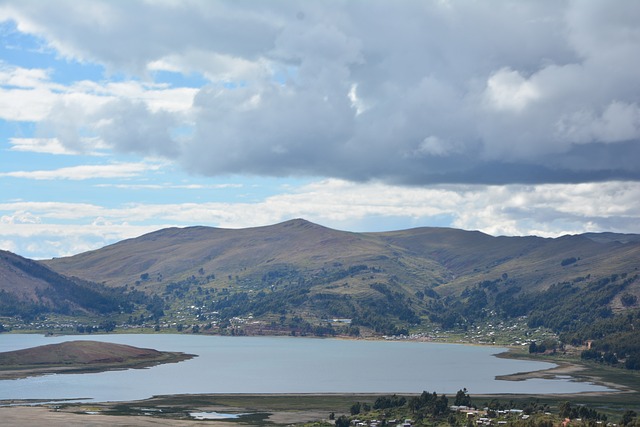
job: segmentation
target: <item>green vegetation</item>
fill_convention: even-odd
[[[586,296],[590,285],[619,272],[635,276],[640,245],[637,240],[613,234],[603,235],[565,236],[557,239],[494,237],[482,233],[440,228],[423,228],[383,233],[351,233],[328,229],[302,220],[293,220],[277,225],[238,230],[228,230],[203,227],[173,228],[159,231],[91,252],[44,262],[57,272],[99,282],[115,288],[125,287],[128,293],[134,290],[162,299],[150,310],[161,331],[182,323],[184,331],[193,332],[192,325],[198,325],[198,333],[329,335],[401,335],[433,329],[433,323],[447,330],[460,330],[492,316],[493,309],[500,320],[529,315],[543,325],[549,310],[539,305],[532,313],[527,298]],[[640,285],[633,283],[621,293],[613,288],[608,305],[634,309]],[[337,323],[332,319],[348,319],[350,323]]]
[[[639,425],[638,414],[640,407],[635,396],[614,395],[598,396],[582,396],[574,398],[547,396],[472,396],[465,388],[450,396],[434,392],[424,392],[418,395],[342,395],[338,394],[314,395],[194,395],[159,396],[142,401],[95,404],[66,403],[58,406],[56,410],[80,414],[88,412],[119,416],[126,415],[143,416],[147,419],[183,420],[190,419],[189,413],[203,411],[213,407],[219,412],[245,414],[238,418],[224,420],[241,425],[252,425],[265,426],[273,425],[340,426],[353,426],[356,422],[363,426],[393,427],[407,423],[413,426],[448,426],[497,425],[531,427],[546,427],[557,426],[569,418],[570,425],[597,426],[612,423],[630,427]]]
[[[532,341],[529,346],[529,353],[555,352],[564,344],[581,346],[588,341],[593,341],[592,348],[582,353],[582,358],[629,369],[640,369],[640,337],[637,333],[640,322],[640,310],[629,309],[616,315],[610,307],[615,297],[623,294],[632,285],[638,282],[638,275],[630,276],[624,273],[588,282],[583,277],[572,282],[555,284],[540,292],[525,292],[515,281],[507,278],[484,282],[464,290],[459,298],[449,297],[433,301],[429,304],[430,320],[438,323],[445,329],[456,329],[467,330],[475,324],[483,322],[488,318],[506,320],[526,317],[530,329],[544,328],[556,333],[560,340],[550,339],[541,342]]]
[[[556,426],[566,417],[591,426],[604,421],[628,425],[638,425],[637,394],[640,382],[640,281],[638,273],[639,239],[621,241],[617,235],[566,236],[558,239],[492,237],[478,232],[431,228],[385,233],[344,233],[299,220],[270,227],[241,230],[224,230],[201,227],[163,230],[88,253],[42,263],[0,251],[0,273],[12,279],[0,283],[0,332],[9,330],[53,333],[140,332],[246,335],[297,335],[410,338],[517,345],[521,350],[508,355],[565,363],[579,363],[587,368],[573,375],[582,380],[611,382],[628,387],[628,392],[570,399],[547,396],[472,397],[465,389],[452,396],[426,392],[416,396],[197,396],[160,398],[143,403],[113,405],[104,413],[140,415],[147,405],[165,405],[164,416],[184,418],[188,410],[217,404],[250,409],[253,418],[240,418],[236,423],[269,424],[271,412],[322,410],[337,426],[348,425],[356,418],[369,425],[412,420],[412,425],[477,425],[479,417],[516,426]],[[464,406],[473,410],[458,411],[451,406]],[[290,419],[285,424],[301,423]]]
[[[12,293],[0,288],[0,316],[19,317],[26,323],[41,317],[46,314],[53,313],[64,315],[107,315],[117,313],[131,313],[137,305],[153,305],[154,298],[142,292],[130,290],[123,286],[114,288],[75,278],[69,278],[53,271],[37,262],[13,255],[2,255],[2,260],[14,269],[18,270],[31,279],[47,284],[46,288],[35,288],[35,299],[28,299],[20,298],[17,293]]]
[[[640,326],[640,310],[634,310],[623,314],[600,320],[591,325],[586,325],[574,333],[567,336],[566,339],[575,342],[582,339],[593,339],[590,349],[583,351],[581,355],[582,359],[594,361],[614,366],[623,366],[627,369],[640,370],[640,335],[637,330]]]
[[[635,426],[640,424],[637,415],[637,401],[629,406],[630,399],[618,401],[614,399],[610,401],[607,397],[580,399],[575,401],[550,397],[512,396],[472,397],[464,388],[451,397],[425,392],[418,396],[381,396],[356,402],[351,407],[350,415],[341,415],[338,419],[346,426],[357,422],[369,426],[393,426],[404,423],[416,426],[448,425],[453,426],[484,425],[529,426],[556,426],[567,419],[572,424],[595,426],[603,423],[612,422],[625,426]]]
[[[567,352],[567,346],[579,347],[584,362],[637,370],[640,366],[640,344],[637,337],[640,284],[637,273],[640,241],[612,234],[602,235],[565,236],[557,239],[494,237],[477,232],[437,228],[424,228],[384,233],[349,233],[332,230],[299,219],[272,226],[240,230],[226,230],[201,227],[162,230],[77,256],[40,262],[30,261],[3,251],[0,261],[0,270],[12,277],[29,277],[32,294],[30,300],[15,290],[29,287],[0,283],[0,313],[3,329],[89,334],[99,332],[170,332],[235,335],[281,335],[415,338],[528,346],[531,355]]]

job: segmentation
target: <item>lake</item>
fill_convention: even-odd
[[[187,361],[148,368],[98,373],[49,375],[24,379],[0,381],[0,399],[92,399],[96,401],[122,401],[142,399],[166,394],[231,393],[417,393],[424,391],[452,394],[466,386],[471,394],[530,393],[552,394],[611,390],[605,387],[564,378],[552,379],[534,379],[516,382],[496,380],[497,375],[546,369],[555,366],[549,363],[496,358],[495,354],[507,350],[502,348],[438,343],[345,340],[283,337],[227,337],[219,336],[148,334],[71,336],[49,337],[27,334],[0,334],[0,352],[75,340],[93,340],[124,344],[166,351],[179,351],[200,356]]]

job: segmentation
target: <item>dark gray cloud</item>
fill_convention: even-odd
[[[173,114],[161,110],[153,112],[142,102],[134,102],[127,100],[114,100],[101,108],[98,115],[102,117],[109,117],[108,121],[96,127],[97,134],[101,139],[110,143],[115,150],[126,152],[131,152],[146,155],[166,157],[174,157],[180,154],[179,146],[172,136],[171,130],[179,125],[178,118]]]
[[[208,175],[231,174],[331,176],[358,181],[377,179],[399,184],[580,182],[640,178],[640,49],[640,3],[635,1],[510,1],[488,2],[446,1],[334,1],[328,2],[196,1],[180,2],[23,2],[4,7],[28,31],[40,34],[63,55],[100,62],[111,70],[149,77],[156,68],[169,67],[205,75],[212,83],[200,89],[189,114],[149,112],[136,103],[122,103],[101,109],[102,118],[118,128],[101,130],[98,135],[120,150],[170,157],[189,170]],[[176,138],[171,130],[179,125],[193,128],[188,138]],[[64,142],[75,143],[72,136],[59,135]]]

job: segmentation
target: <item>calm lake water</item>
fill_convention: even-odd
[[[418,393],[424,390],[451,394],[465,386],[471,394],[490,393],[572,393],[610,390],[605,387],[563,378],[551,380],[537,379],[517,382],[495,380],[495,376],[519,372],[541,370],[555,366],[548,363],[503,359],[493,356],[505,350],[500,348],[436,343],[368,341],[280,337],[234,337],[144,334],[134,335],[106,335],[50,337],[22,334],[0,334],[0,352],[48,344],[84,339],[125,344],[167,351],[178,351],[200,355],[192,360],[149,368],[88,374],[66,374],[0,381],[0,399],[93,399],[97,401],[122,401],[148,398],[154,395],[208,393],[310,393],[347,392]]]

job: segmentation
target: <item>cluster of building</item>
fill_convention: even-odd
[[[351,421],[351,424],[357,427],[380,427],[383,423],[379,420],[364,421],[356,419]],[[399,427],[413,427],[413,420],[409,419],[405,419],[404,421],[400,421],[396,419],[387,420],[387,425]]]
[[[531,415],[523,414],[523,410],[517,409],[499,410],[495,411],[497,418],[491,418],[487,416],[490,409],[486,408],[482,410],[472,408],[465,406],[450,406],[450,411],[464,413],[469,421],[475,420],[475,424],[479,426],[504,425],[508,423],[507,419],[519,418],[526,421]]]

